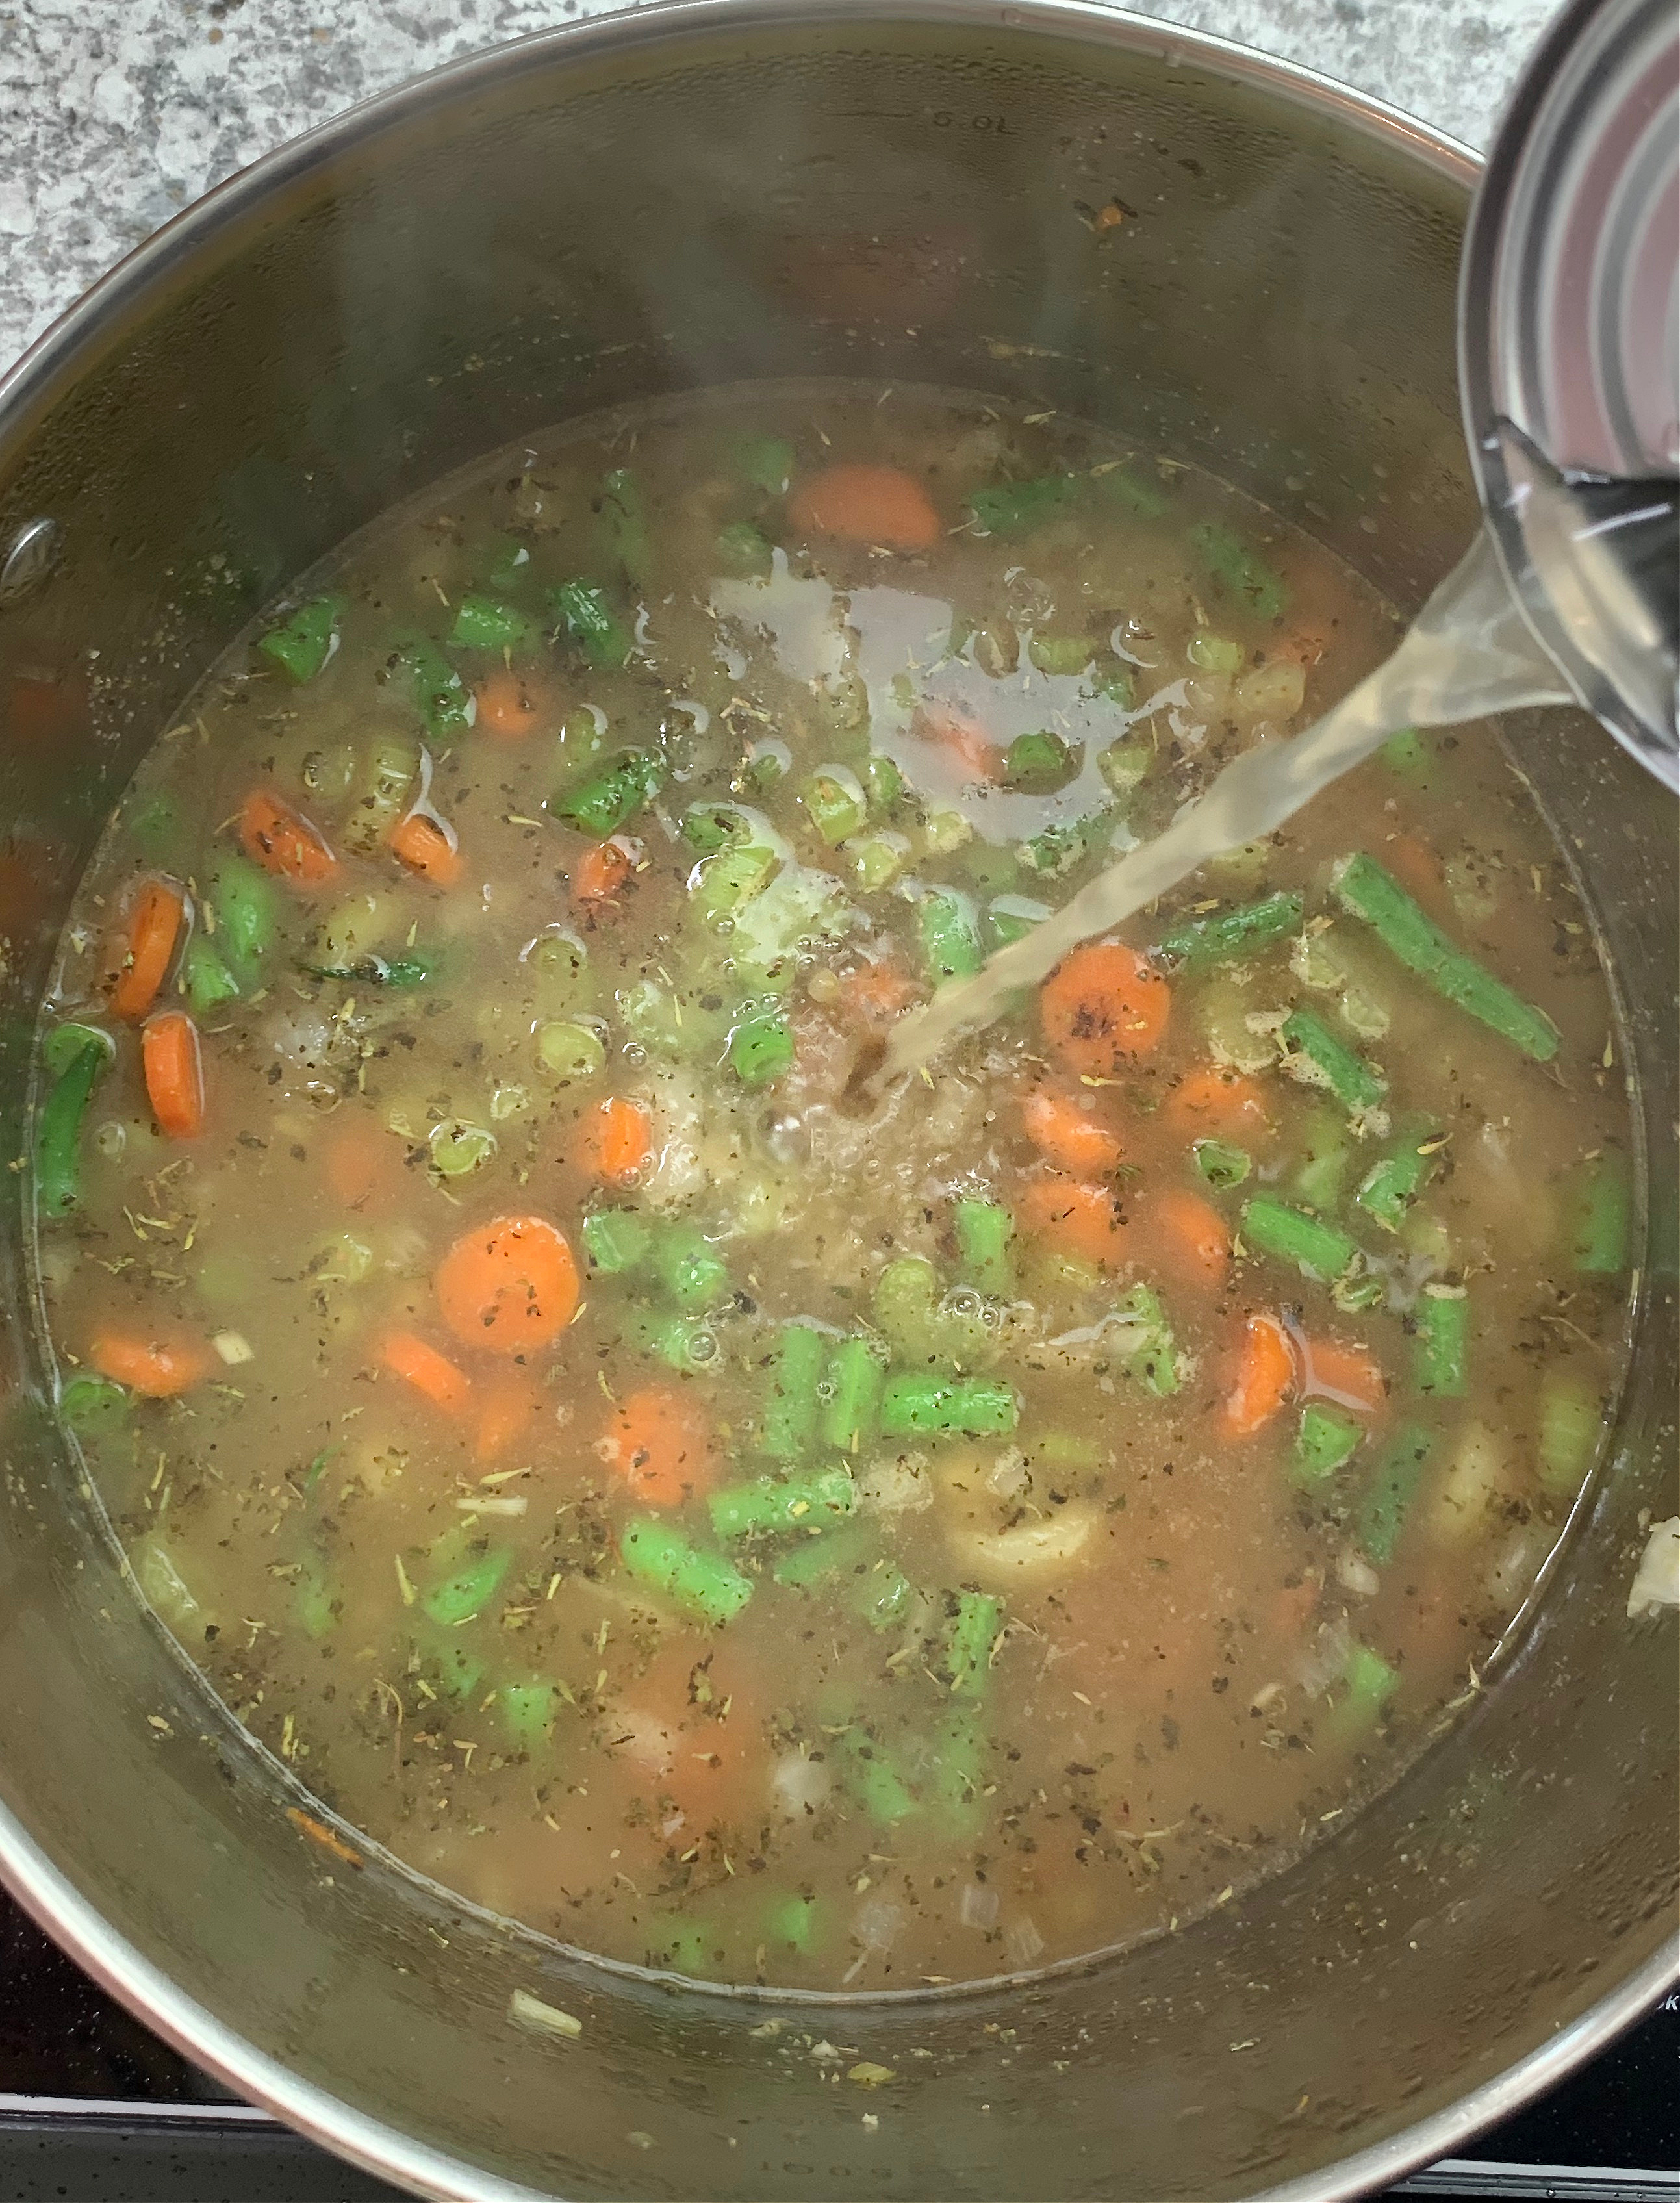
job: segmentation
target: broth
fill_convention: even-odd
[[[374,1841],[475,1901],[602,1957],[708,1980],[878,1993],[1030,1970],[1174,1925],[1287,1863],[1390,1780],[1477,1686],[1588,1473],[1624,1355],[1632,1157],[1607,989],[1565,863],[1488,731],[1399,737],[1269,838],[1214,865],[875,1106],[860,1096],[896,1019],[1171,820],[1227,761],[1340,695],[1393,647],[1393,617],[1323,550],[1198,472],[961,395],[819,384],[695,399],[588,422],[452,482],[355,543],[228,656],[139,772],[79,892],[47,1017],[35,1149],[40,1285],[62,1407],[147,1598],[239,1717],[342,1826],[300,1813],[300,1840]]]

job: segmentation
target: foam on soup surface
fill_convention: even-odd
[[[1393,647],[1393,617],[1314,543],[1195,472],[963,397],[820,385],[615,415],[459,479],[376,529],[258,623],[156,746],[81,887],[45,1026],[34,1156],[41,1274],[62,1405],[147,1597],[238,1716],[327,1810],[465,1896],[596,1953],[705,1979],[874,1991],[1003,1975],[1104,1948],[1218,1904],[1338,1825],[1472,1694],[1590,1468],[1623,1353],[1631,1165],[1608,994],[1564,864],[1488,729],[1398,740],[1279,835],[1215,866],[878,1107],[860,1094],[890,1021],[1157,829],[1237,750],[1298,726]]]

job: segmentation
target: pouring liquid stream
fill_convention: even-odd
[[[1156,839],[1124,855],[1026,936],[994,954],[973,977],[946,985],[929,1004],[900,1019],[870,1084],[876,1090],[930,1063],[958,1036],[992,1023],[1018,992],[1042,983],[1081,941],[1111,931],[1211,859],[1275,830],[1325,788],[1405,727],[1450,725],[1503,710],[1573,700],[1560,676],[1534,640],[1506,586],[1489,535],[1483,529],[1458,565],[1435,590],[1393,654],[1304,733],[1287,741],[1264,743],[1236,759]]]

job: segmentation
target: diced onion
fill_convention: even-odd
[[[247,1363],[254,1359],[255,1351],[242,1333],[228,1328],[215,1334],[212,1342],[214,1348],[225,1365],[234,1367]]]
[[[960,1898],[959,1916],[963,1925],[985,1930],[991,1928],[997,1922],[999,1909],[999,1897],[997,1889],[972,1881],[964,1884]]]

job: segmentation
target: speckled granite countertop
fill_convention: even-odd
[[[291,136],[403,79],[471,50],[615,4],[615,0],[345,0],[330,8],[316,0],[0,0],[0,366],[8,362],[109,265],[197,195]],[[1255,44],[1371,91],[1473,144],[1483,144],[1511,79],[1550,11],[1547,0],[1156,0],[1150,12]]]

